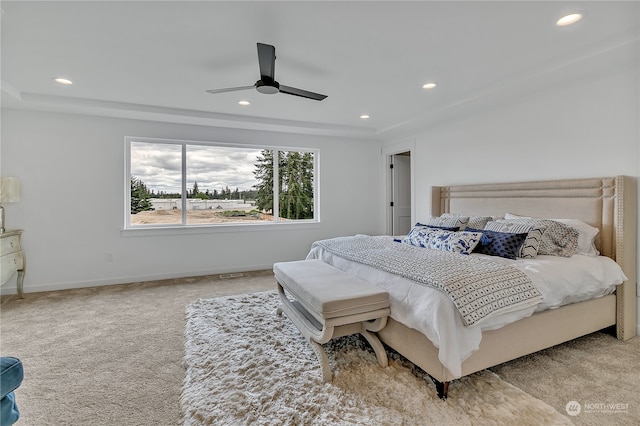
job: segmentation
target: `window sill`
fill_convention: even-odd
[[[320,221],[308,221],[254,224],[233,224],[172,226],[155,226],[128,228],[122,229],[120,233],[122,237],[137,237],[160,236],[185,235],[198,235],[207,234],[230,233],[272,231],[296,231],[310,229],[317,229],[321,227]]]

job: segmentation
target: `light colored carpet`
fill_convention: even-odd
[[[183,421],[180,398],[185,375],[184,354],[185,307],[198,299],[267,291],[276,288],[271,271],[244,274],[241,278],[227,279],[211,276],[41,293],[31,293],[23,300],[3,296],[0,311],[0,350],[2,354],[18,356],[25,365],[25,380],[16,393],[22,416],[18,426],[80,425],[103,426],[134,426],[181,425]],[[617,414],[582,413],[570,419],[577,425],[640,424],[640,394],[637,390],[640,368],[640,337],[624,343],[603,333],[597,333],[491,369],[501,378],[554,407],[563,415],[566,402],[573,401],[628,404],[628,411]],[[477,408],[479,413],[485,410],[485,422],[491,423],[490,406]],[[462,404],[454,399],[456,383],[451,388],[451,399],[444,404]],[[427,382],[423,384],[429,393],[433,393],[433,385]],[[308,372],[318,374],[315,360]],[[264,320],[275,321],[271,312]]]
[[[201,297],[210,297],[260,291],[276,288],[271,270],[245,274],[239,279],[222,279],[212,276],[28,294],[23,301],[8,296],[1,307],[1,355],[12,355],[22,359],[26,377],[15,394],[22,417],[15,426],[158,426],[183,424],[179,399],[184,375],[184,324],[185,306]]]
[[[495,367],[490,369],[504,379],[535,397],[540,398],[564,414],[568,403],[574,401],[580,404],[581,410],[577,416],[570,417],[575,425],[596,426],[611,425],[622,426],[640,426],[640,336],[627,341],[620,341],[611,335],[602,333],[594,333],[558,346],[541,351]]]
[[[259,424],[290,425],[454,425],[508,424],[531,425],[571,424],[568,418],[561,415],[556,410],[486,371],[455,381],[450,388],[450,399],[442,401],[437,398],[434,387],[423,374],[412,372],[412,366],[400,356],[392,356],[389,367],[380,368],[372,351],[363,339],[353,336],[333,340],[326,346],[334,375],[333,383],[322,384],[319,364],[311,348],[288,318],[274,315],[279,300],[275,291],[200,300],[187,307],[185,363],[187,370],[182,396],[185,425],[214,425]]]

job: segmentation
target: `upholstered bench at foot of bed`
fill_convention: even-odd
[[[357,333],[361,333],[373,348],[380,366],[384,367],[388,365],[387,355],[382,344],[374,333],[385,327],[389,313],[389,294],[354,276],[348,274],[319,260],[296,261],[275,263],[273,268],[282,304],[277,311],[277,315],[286,314],[310,343],[321,365],[323,382],[329,382],[333,378],[326,353],[321,345],[335,338]]]

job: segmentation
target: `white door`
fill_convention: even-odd
[[[411,218],[411,158],[409,152],[404,154],[391,155],[391,184],[392,194],[390,206],[391,210],[392,226],[392,235],[404,235],[408,233],[412,227]]]

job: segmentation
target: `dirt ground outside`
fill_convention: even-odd
[[[268,214],[258,213],[249,209],[243,213],[239,210],[234,210],[236,215],[232,216],[230,211],[210,210],[186,210],[187,224],[209,224],[232,223],[241,223],[267,221],[273,221],[273,216]],[[158,224],[180,224],[182,220],[182,214],[181,210],[157,210],[153,211],[144,211],[131,215],[131,225]],[[242,216],[237,214],[247,214]]]

